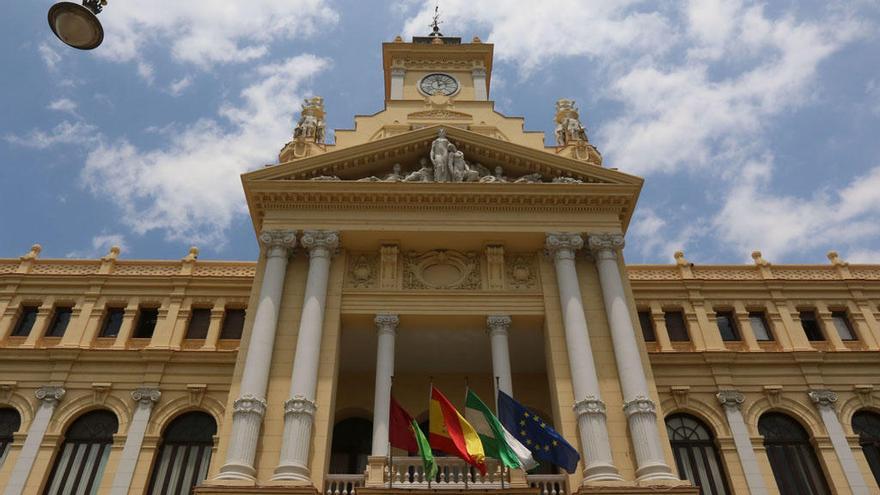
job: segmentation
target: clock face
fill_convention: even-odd
[[[420,82],[420,90],[427,95],[440,94],[448,96],[454,94],[458,89],[458,82],[450,75],[439,73],[426,75]]]

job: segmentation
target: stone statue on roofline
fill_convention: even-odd
[[[320,144],[324,144],[326,129],[324,119],[325,114],[322,97],[316,96],[314,97],[305,99],[302,106],[300,118],[294,130],[294,140],[308,141]]]
[[[581,122],[575,100],[563,98],[556,101],[555,130],[555,135],[557,146],[565,148],[564,154],[572,158],[589,162],[598,165],[602,164],[602,157],[598,150],[590,143],[585,129]]]

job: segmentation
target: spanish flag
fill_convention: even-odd
[[[431,447],[461,458],[479,470],[482,475],[486,475],[485,456],[482,443],[476,431],[452,405],[442,393],[432,386],[429,413],[429,440]]]

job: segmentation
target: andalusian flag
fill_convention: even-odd
[[[431,447],[441,450],[449,454],[459,457],[478,469],[482,475],[486,475],[485,456],[480,438],[474,429],[451,404],[445,396],[432,386],[429,413],[429,437]]]
[[[426,476],[431,480],[436,476],[438,469],[429,444],[417,422],[403,409],[392,396],[390,401],[389,434],[389,445],[411,452],[418,452],[423,461]]]
[[[539,465],[533,458],[530,451],[509,432],[503,426],[498,419],[474,392],[468,390],[466,399],[465,414],[467,420],[477,432],[482,442],[486,455],[499,459],[507,467],[529,470]]]

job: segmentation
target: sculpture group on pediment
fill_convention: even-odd
[[[579,142],[588,142],[586,131],[579,118],[579,113],[574,101],[570,99],[559,99],[556,103],[556,125],[555,132],[557,144],[561,146]]]
[[[324,118],[325,113],[323,103],[323,98],[316,96],[305,100],[302,106],[301,115],[295,128],[293,136],[295,141],[309,141],[321,144],[325,142],[325,134],[326,130]]]

